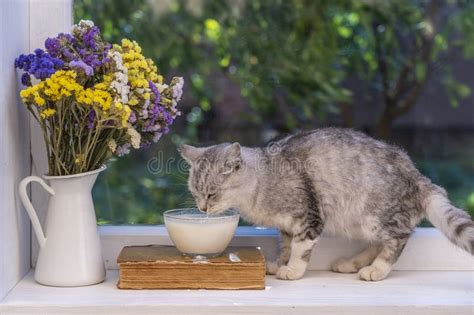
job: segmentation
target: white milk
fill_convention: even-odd
[[[171,219],[166,221],[166,227],[173,242],[181,253],[197,254],[218,254],[225,250],[225,249],[230,242],[234,234],[234,232],[238,224],[238,217],[235,221],[229,218],[225,218],[224,220],[208,220],[204,219],[197,222],[187,221],[179,221]]]

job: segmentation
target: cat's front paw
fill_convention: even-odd
[[[386,271],[373,266],[368,266],[361,268],[359,272],[359,276],[361,280],[370,281],[378,281],[382,280],[386,278],[390,270]]]
[[[283,280],[295,280],[299,279],[303,276],[305,271],[304,269],[302,270],[294,269],[288,266],[284,265],[279,268],[276,274],[276,278]]]
[[[356,266],[352,260],[350,259],[340,259],[333,263],[331,267],[332,271],[340,273],[356,273],[358,270]]]
[[[268,261],[270,262],[266,262],[266,274],[271,275],[275,275],[278,271],[279,267],[277,263],[272,261]]]

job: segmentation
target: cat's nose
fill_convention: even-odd
[[[208,207],[207,207],[206,203],[200,203],[198,207],[200,211],[206,212]]]

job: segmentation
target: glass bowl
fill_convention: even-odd
[[[180,252],[186,255],[212,257],[220,255],[226,249],[232,238],[239,221],[239,215],[236,210],[230,209],[216,215],[212,215],[202,212],[195,208],[190,208],[186,209],[175,209],[164,212],[164,221],[169,234],[172,241]]]

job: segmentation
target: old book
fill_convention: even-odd
[[[231,290],[244,289],[265,289],[265,260],[260,250],[253,247],[233,247],[227,249],[222,255],[212,258],[206,258],[202,256],[183,256],[175,247],[167,246],[155,246],[132,246],[123,248],[117,260],[119,267],[119,281],[117,285],[119,289],[227,289]]]

